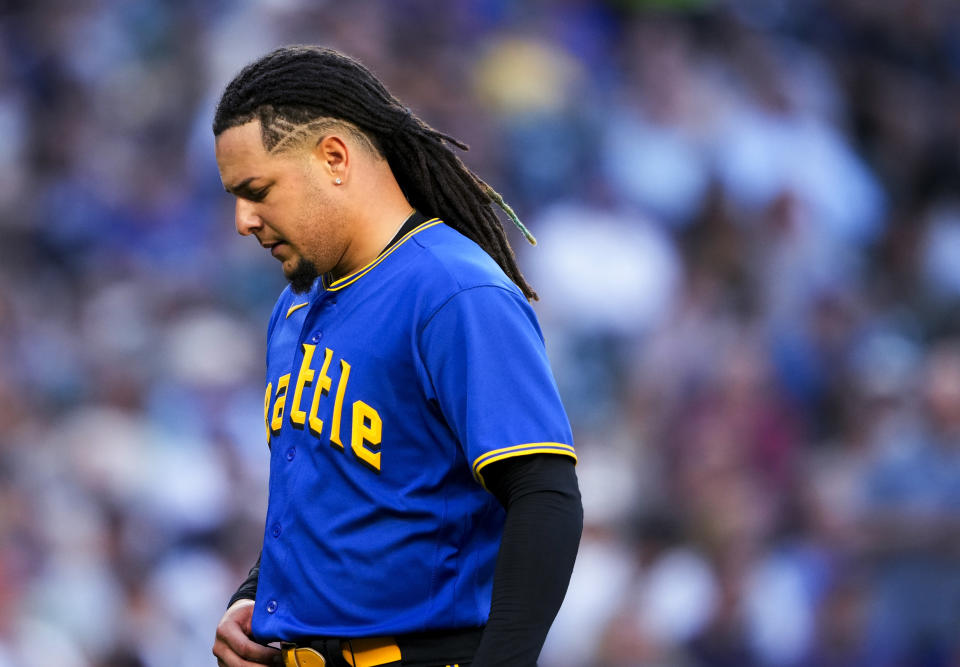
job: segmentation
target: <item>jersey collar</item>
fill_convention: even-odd
[[[428,218],[416,210],[406,221],[391,241],[377,257],[365,266],[352,273],[332,282],[330,274],[326,274],[321,277],[323,288],[327,291],[336,291],[344,288],[360,279],[388,257],[392,253],[416,234],[428,228],[443,223],[439,218]]]

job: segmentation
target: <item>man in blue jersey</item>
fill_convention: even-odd
[[[241,235],[251,235],[279,261],[290,285],[280,296],[269,323],[263,430],[270,450],[269,500],[261,555],[218,625],[213,652],[222,667],[278,663],[291,666],[465,665],[533,665],[564,595],[579,543],[582,514],[571,431],[550,370],[537,320],[527,301],[536,295],[523,279],[493,206],[500,205],[532,240],[499,195],[465,167],[450,147],[466,147],[415,118],[362,64],[332,50],[303,46],[278,49],[243,69],[224,91],[214,121],[217,160],[224,187],[236,197],[236,226]]]

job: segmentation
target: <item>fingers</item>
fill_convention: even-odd
[[[284,663],[278,658],[275,662],[265,663],[256,663],[245,660],[236,656],[233,656],[224,660],[218,658],[217,663],[218,667],[259,667],[266,664],[281,666]]]
[[[239,624],[245,634],[250,634],[253,612],[255,604],[254,600],[246,599],[238,600],[228,608],[221,619],[220,623],[222,624],[226,621],[231,620]]]
[[[213,653],[217,658],[218,667],[255,667],[259,665],[281,665],[281,655],[279,650],[259,645],[247,640],[247,646],[235,647],[219,639],[214,643]]]
[[[219,667],[252,667],[256,665],[281,665],[281,654],[277,649],[260,645],[248,637],[253,607],[252,601],[243,601],[231,606],[224,615],[217,627],[216,636],[212,651],[217,658]]]
[[[218,637],[213,646],[213,654],[218,658],[218,665],[225,667],[252,667],[256,665],[281,665],[281,655],[279,650],[257,644],[245,637],[241,639],[236,637],[225,639]]]

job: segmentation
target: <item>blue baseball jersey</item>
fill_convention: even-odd
[[[308,293],[283,292],[269,321],[264,426],[270,449],[269,499],[252,632],[262,642],[317,636],[361,637],[482,626],[488,618],[494,569],[505,513],[496,499],[484,488],[484,468],[494,461],[538,452],[575,457],[571,431],[548,362],[538,321],[522,293],[480,247],[439,220],[416,214],[403,234],[366,267],[333,283],[320,278]]]

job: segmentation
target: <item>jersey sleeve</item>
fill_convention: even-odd
[[[533,310],[521,295],[493,284],[463,289],[447,300],[423,326],[419,341],[420,354],[424,365],[424,391],[436,402],[461,446],[475,478],[485,486],[483,471],[488,464],[512,457],[540,453],[554,454],[576,458],[571,431],[548,361],[541,332]]]

